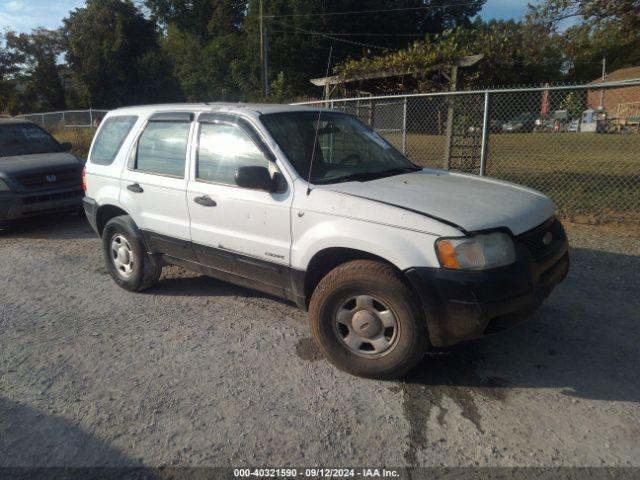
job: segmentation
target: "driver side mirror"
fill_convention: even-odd
[[[269,171],[266,167],[258,166],[245,166],[240,168],[236,171],[235,178],[236,184],[240,187],[255,190],[263,190],[269,192],[274,192],[276,189],[276,184]]]
[[[72,143],[68,142],[64,142],[60,144],[62,149],[62,151],[67,152],[71,151],[71,150],[73,147]]]

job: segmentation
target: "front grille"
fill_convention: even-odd
[[[558,243],[566,239],[566,234],[560,221],[554,218],[538,227],[517,237],[516,242],[524,246],[530,253],[534,260],[539,260],[555,250]],[[543,240],[549,232],[552,236],[552,240],[550,244],[546,245]]]
[[[71,191],[68,191],[42,195],[38,195],[26,197],[22,199],[24,205],[30,205],[52,201],[62,200],[66,199],[82,197],[84,194],[82,190],[75,190]]]
[[[70,168],[66,169],[56,169],[49,171],[45,171],[41,173],[24,175],[16,177],[17,181],[27,189],[32,190],[63,187],[76,185],[80,186],[82,182],[81,171],[77,168]]]

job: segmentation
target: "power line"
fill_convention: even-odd
[[[325,33],[312,31],[308,30],[281,22],[277,20],[273,20],[274,22],[285,26],[293,29],[299,32],[309,35],[317,36],[329,39],[335,41],[350,44],[367,48],[371,48],[383,50],[394,50],[387,47],[383,47],[383,46],[354,41],[336,37]],[[279,32],[282,33],[291,33],[289,32]]]
[[[428,34],[421,34],[417,33],[413,34],[401,34],[369,33],[349,33],[327,32],[323,32],[324,34],[334,36],[336,37],[343,36],[364,37],[362,36],[371,37],[424,37]]]
[[[433,5],[414,7],[397,8],[393,9],[363,10],[359,11],[336,12],[314,13],[295,14],[273,15],[264,15],[265,18],[303,17],[320,16],[353,15],[360,14],[383,13],[423,10],[443,10],[449,8],[469,6],[479,6],[484,4],[485,0],[477,0],[463,3],[442,5]]]

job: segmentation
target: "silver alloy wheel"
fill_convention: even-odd
[[[377,357],[385,354],[393,348],[398,338],[398,322],[395,314],[386,304],[370,295],[358,295],[348,299],[338,308],[335,319],[335,325],[338,335],[342,342],[350,351],[361,356],[370,357]]]
[[[120,276],[126,279],[132,276],[134,269],[133,256],[133,252],[128,241],[124,236],[117,234],[111,239],[111,258],[117,271]]]

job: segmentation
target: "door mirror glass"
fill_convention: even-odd
[[[262,166],[244,166],[239,168],[238,168],[235,174],[235,181],[238,186],[244,188],[258,190],[262,190],[270,192],[274,191],[274,182],[268,169]]]

